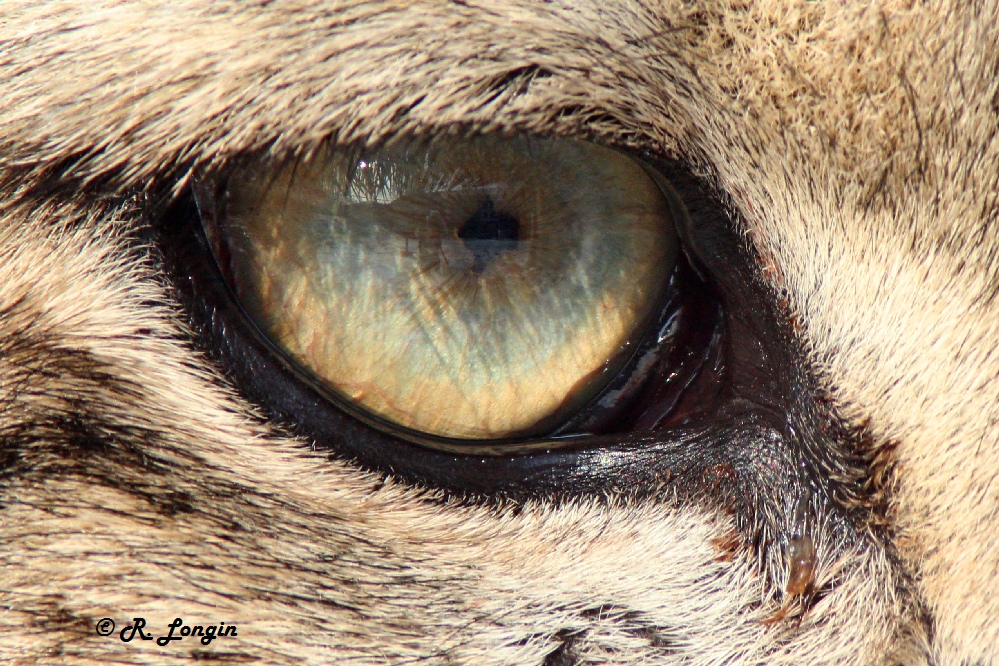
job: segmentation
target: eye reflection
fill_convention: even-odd
[[[656,313],[678,249],[670,201],[639,164],[615,151],[581,141],[485,138],[403,145],[368,152],[331,147],[306,159],[278,165],[257,164],[232,173],[220,205],[199,193],[198,200],[212,249],[243,308],[265,336],[330,395],[393,426],[439,437],[483,440],[544,434],[575,414],[617,375]]]

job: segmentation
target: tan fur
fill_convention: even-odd
[[[577,663],[984,664],[999,660],[999,290],[999,4],[975,3],[758,2],[408,2],[246,3],[6,0],[0,21],[0,448],[30,442],[2,466],[0,500],[0,658],[19,663],[157,663],[195,657],[317,663],[540,664],[575,631]],[[740,547],[729,561],[715,546],[730,530],[729,518],[700,510],[621,501],[527,505],[521,511],[457,506],[313,453],[270,428],[192,347],[168,288],[130,231],[143,223],[143,192],[164,183],[179,193],[190,174],[262,149],[276,155],[307,152],[325,141],[371,141],[446,132],[529,132],[599,139],[684,159],[725,193],[793,313],[839,414],[860,425],[892,461],[890,521],[901,562],[872,546],[841,552],[819,541],[816,578],[833,589],[798,621],[766,622],[780,607],[782,580]],[[238,624],[239,638],[205,647],[126,644],[94,635],[97,619],[141,616],[160,628],[177,616]],[[109,468],[107,455],[62,437],[66,419],[106,429],[92,437],[135,463]],[[530,66],[549,73],[494,90],[507,74]]]

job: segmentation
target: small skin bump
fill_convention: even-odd
[[[788,565],[788,575],[785,593],[789,596],[799,596],[805,594],[811,587],[814,580],[816,561],[816,555],[813,541],[810,535],[806,521],[808,502],[807,497],[802,496],[799,500],[794,512],[792,530],[788,538],[786,550]]]
[[[814,545],[810,536],[805,534],[800,536],[789,539],[787,550],[789,565],[789,571],[786,594],[795,596],[804,594],[810,587],[814,579],[815,559]]]
[[[764,625],[771,626],[791,617],[795,617],[799,621],[810,605],[816,569],[816,551],[807,520],[809,501],[808,495],[803,495],[798,501],[793,512],[791,530],[788,536],[785,552],[788,569],[788,574],[784,589],[785,595],[783,603],[779,609],[769,617],[762,621]]]

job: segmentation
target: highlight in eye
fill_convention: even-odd
[[[203,216],[214,253],[244,310],[268,339],[330,396],[393,426],[439,437],[482,440],[535,435],[551,430],[593,400],[629,359],[658,310],[678,248],[670,200],[639,164],[614,150],[578,141],[486,138],[404,145],[365,152],[332,147],[305,159],[274,166],[257,165],[232,173],[217,214]]]

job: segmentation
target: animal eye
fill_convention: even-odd
[[[332,146],[284,163],[253,162],[233,170],[214,188],[199,186],[195,192],[205,235],[228,288],[253,326],[285,363],[332,402],[372,425],[411,439],[496,440],[600,428],[630,406],[629,399],[653,368],[665,333],[675,327],[676,287],[672,280],[680,254],[677,226],[686,214],[677,194],[638,162],[618,151],[585,142],[558,139],[481,137],[358,150]]]

